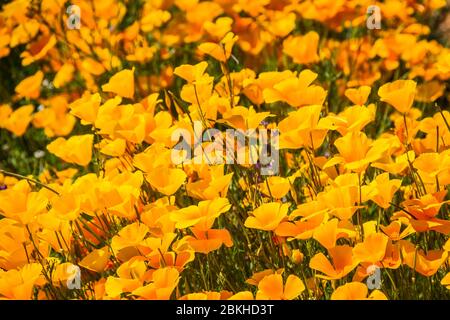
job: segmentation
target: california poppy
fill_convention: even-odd
[[[296,275],[290,275],[287,279],[285,284],[283,284],[283,277],[279,274],[274,274],[264,277],[258,284],[258,291],[256,295],[256,299],[271,300],[291,300],[296,298],[306,289],[303,283]]]
[[[55,140],[47,146],[48,150],[65,161],[70,163],[74,163],[78,164],[82,166],[86,166],[91,162],[92,153],[93,135],[89,135],[75,136],[71,137],[67,140],[63,138],[59,138]]]

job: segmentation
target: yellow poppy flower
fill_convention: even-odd
[[[92,153],[93,135],[88,134],[88,135],[77,136],[73,136],[68,139],[60,138],[55,140],[47,146],[48,151],[54,154],[63,160],[70,163],[74,163],[83,166],[87,166],[90,162],[92,157]]]
[[[270,230],[275,230],[283,219],[287,216],[288,208],[289,210],[289,204],[285,204],[274,202],[264,204],[257,208],[253,211],[251,216],[246,219],[245,224],[246,228],[251,228],[269,231]]]
[[[16,86],[15,91],[19,97],[21,97],[33,99],[37,99],[40,95],[40,90],[42,81],[44,77],[44,73],[43,72],[39,70],[33,75],[28,77],[23,80]]]
[[[368,297],[368,289],[366,285],[362,283],[358,282],[351,282],[339,287],[332,293],[331,300],[387,300],[387,298],[381,291],[377,290],[372,291]]]
[[[398,111],[403,114],[408,113],[411,108],[413,104],[416,91],[416,82],[409,80],[398,80],[393,82],[385,84],[379,88],[378,93],[382,101],[386,102],[394,107]]]
[[[317,53],[319,41],[319,35],[316,31],[311,31],[303,36],[291,36],[286,39],[283,43],[283,52],[287,55],[293,58],[293,61],[298,64],[307,64],[316,62],[320,59]]]
[[[134,95],[134,67],[132,70],[126,69],[119,72],[115,74],[111,77],[107,83],[102,86],[102,90],[105,92],[111,92],[120,96],[124,98],[128,98],[133,99]]]
[[[283,284],[283,280],[281,274],[275,274],[264,277],[258,284],[258,290],[256,296],[256,300],[291,300],[296,298],[306,289],[303,283],[296,275],[290,275],[287,279],[285,284]]]

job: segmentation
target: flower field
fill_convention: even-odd
[[[450,299],[450,81],[450,4],[445,0],[209,0],[101,0],[13,0],[0,3],[0,299],[68,300],[165,299],[187,300],[218,299],[253,300]]]

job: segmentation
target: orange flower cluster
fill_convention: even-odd
[[[18,62],[20,78],[0,106],[0,148],[7,157],[0,157],[0,299],[363,299],[448,298],[450,294],[450,220],[449,216],[450,156],[450,95],[446,84],[450,77],[450,50],[427,23],[433,12],[446,10],[446,1],[290,0],[241,0],[71,1],[80,12],[67,12],[64,0],[14,0],[2,6],[0,14],[0,58]],[[174,134],[184,129],[196,138],[195,123],[222,134],[231,129],[244,134],[244,142],[231,142],[249,158],[256,151],[247,147],[247,131],[278,130],[279,174],[265,177],[259,163],[213,163],[192,158],[178,164],[173,162]],[[34,170],[19,169],[18,148],[36,156],[33,140],[44,135],[46,152],[39,151]],[[382,9],[382,29],[366,29],[367,7],[376,4]],[[203,139],[199,146],[205,155],[226,158],[227,154],[214,149],[214,139]],[[80,28],[71,28],[69,20],[79,13]]]

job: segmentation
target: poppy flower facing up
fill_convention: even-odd
[[[73,136],[67,140],[63,138],[59,138],[55,140],[50,144],[47,147],[48,150],[65,161],[70,163],[74,163],[82,166],[86,166],[90,163],[92,156],[92,144],[94,139],[93,135],[84,135],[82,136]]]
[[[395,108],[399,112],[404,114],[408,112],[411,108],[413,103],[416,92],[416,83],[411,80],[398,80],[391,83],[388,83],[380,87],[378,94],[381,98],[381,102],[382,101],[386,102]]]

